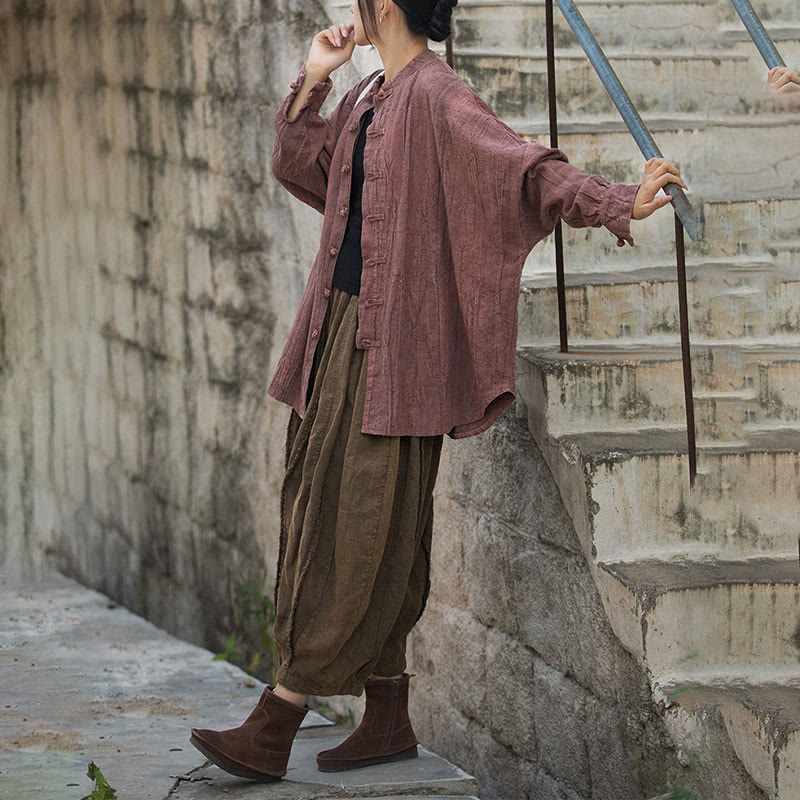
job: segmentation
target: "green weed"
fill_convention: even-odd
[[[275,616],[274,604],[266,588],[268,575],[265,569],[259,580],[241,583],[235,590],[238,600],[235,609],[235,628],[239,628],[246,619],[256,623],[258,630],[258,647],[253,647],[248,638],[243,642],[237,642],[236,630],[230,633],[226,643],[225,650],[215,655],[212,660],[225,660],[236,663],[248,672],[258,677],[274,682],[278,656],[272,632]]]
[[[90,762],[88,766],[87,776],[91,779],[95,781],[95,787],[91,794],[85,796],[80,800],[117,800],[116,791],[108,783],[100,769],[96,766],[94,762]]]

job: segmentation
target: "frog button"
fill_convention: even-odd
[[[338,252],[336,247],[335,246],[331,246],[329,250],[329,254],[332,256],[336,256],[337,252]]]
[[[325,288],[323,291],[323,294],[325,298],[329,297],[331,292],[329,288]]]
[[[347,216],[348,211],[348,207],[347,206],[343,206],[340,210],[340,215],[343,217]]]
[[[318,330],[316,329],[312,329],[311,333],[311,337],[315,339],[318,335]]]
[[[349,164],[345,164],[342,168],[342,172],[344,173],[348,173],[350,170],[350,166]]]

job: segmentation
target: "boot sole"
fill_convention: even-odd
[[[418,753],[417,744],[409,748],[392,755],[372,757],[344,764],[330,765],[317,764],[319,771],[328,772],[336,772],[359,768],[381,763],[406,760],[418,757]]]
[[[191,744],[216,765],[223,770],[238,777],[246,778],[261,782],[273,782],[280,781],[281,777],[253,771],[232,763],[210,750],[198,739],[192,734],[189,740]]]

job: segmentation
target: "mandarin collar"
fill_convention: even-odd
[[[385,78],[385,73],[374,83],[369,92],[376,102],[384,99],[390,96],[395,87],[407,79],[427,63],[433,59],[439,60],[439,56],[430,48],[427,48],[416,55],[388,81]]]

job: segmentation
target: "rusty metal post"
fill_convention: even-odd
[[[690,488],[694,487],[696,472],[696,438],[690,349],[688,315],[687,284],[686,273],[684,239],[684,229],[678,214],[674,212],[678,286],[679,318],[684,387],[685,409],[687,428],[687,447],[689,467]]]
[[[558,132],[555,64],[554,19],[553,0],[546,0],[545,8],[546,20],[548,99],[550,130],[550,145],[553,149],[558,147]],[[568,337],[566,307],[562,226],[560,217],[554,229],[557,293],[560,345],[560,352],[568,353]]]

